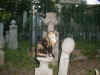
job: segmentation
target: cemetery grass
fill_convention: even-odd
[[[4,50],[5,50],[5,59],[6,65],[10,66],[9,67],[21,69],[35,69],[33,68],[38,67],[37,60],[36,61],[35,57],[32,57],[28,55],[29,45],[27,41],[22,41],[19,43],[20,47],[18,49],[14,50],[8,49],[6,46]]]
[[[11,50],[6,47],[5,47],[4,51],[5,49],[5,61],[6,61],[5,65],[0,66],[0,71],[12,68],[15,69],[13,68],[20,69],[25,69],[30,70],[34,69],[34,68],[39,66],[39,64],[35,58],[33,56],[33,58],[29,56],[28,57],[28,53],[29,45],[27,41],[21,41],[19,45],[21,46],[16,50]],[[95,68],[99,68],[100,70],[100,66],[99,64],[100,60],[100,56],[99,58],[93,58],[85,60],[80,60],[72,61],[70,62],[69,71],[70,74],[68,75],[84,75],[84,74],[84,73],[85,70],[87,74],[85,74],[85,75],[89,75],[90,74],[88,74],[89,70],[93,70]],[[90,50],[93,49],[91,48],[96,49],[97,47],[98,46],[98,50],[99,48],[100,50],[99,46],[97,45],[99,45],[100,45],[100,41],[96,41],[98,42],[94,41],[89,42],[87,41],[76,41],[76,44],[75,49],[77,49],[81,51],[83,55],[91,57],[92,54],[91,55],[91,51],[93,53],[94,52]],[[57,75],[58,71],[58,65],[52,66],[51,64],[51,68],[53,68],[53,71],[54,75]],[[89,49],[90,51],[86,50]],[[72,56],[75,57],[75,56],[76,55]],[[82,51],[84,50],[85,52]],[[90,56],[89,54],[90,52]]]
[[[95,41],[97,40],[93,41],[76,41],[76,44],[75,48],[76,50],[80,50],[81,54],[83,54],[83,55],[88,57],[89,58],[94,58],[95,56],[100,54],[100,48],[99,44],[100,46],[100,41]]]

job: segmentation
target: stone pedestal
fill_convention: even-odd
[[[48,67],[48,65],[52,60],[54,58],[50,57],[40,57],[36,58],[40,61],[40,67],[35,69],[35,75],[53,75],[53,70]]]

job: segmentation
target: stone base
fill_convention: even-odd
[[[48,67],[49,62],[53,61],[52,60],[52,57],[40,57],[36,58],[40,61],[40,67],[35,69],[35,75],[53,75],[53,70]]]

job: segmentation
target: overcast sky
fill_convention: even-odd
[[[87,4],[91,4],[92,5],[96,4],[100,4],[100,0],[86,0],[87,2]]]

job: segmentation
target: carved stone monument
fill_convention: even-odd
[[[52,60],[54,58],[50,57],[45,57],[47,58],[41,57],[36,58],[40,61],[40,67],[35,69],[35,75],[53,75],[53,70],[48,67],[48,65]]]
[[[59,65],[59,70],[58,75],[68,75],[68,71],[69,59],[70,55],[74,49],[75,43],[73,39],[71,38],[68,38],[64,39],[64,40],[62,44],[62,51]]]
[[[16,22],[17,21],[13,20],[11,22],[9,33],[9,37],[8,48],[13,49],[17,49],[18,48],[18,44],[17,31],[17,27]]]
[[[51,32],[57,35],[54,36],[56,37],[51,37],[53,36],[49,37],[52,38],[48,40],[54,41],[52,40],[56,40],[55,44],[53,44],[55,45],[51,47],[53,47],[52,51],[54,55],[55,56],[54,61],[58,61],[59,48],[58,44],[59,46],[59,34],[56,29],[57,21],[57,14],[54,12],[49,12],[46,14],[46,18],[42,20],[44,21],[43,22],[47,25],[47,36],[49,32]]]

